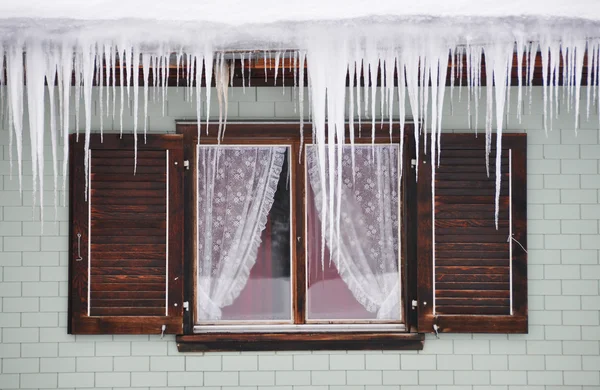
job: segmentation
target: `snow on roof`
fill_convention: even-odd
[[[110,20],[126,18],[135,18],[168,21],[193,21],[232,24],[257,23],[268,23],[284,21],[305,21],[334,20],[377,16],[410,18],[416,16],[447,17],[500,17],[529,16],[548,18],[583,18],[593,20],[600,20],[600,2],[596,0],[502,0],[419,0],[306,0],[302,1],[268,0],[243,1],[237,0],[182,0],[174,2],[149,2],[145,0],[60,0],[51,1],[21,0],[19,1],[5,1],[0,7],[0,14],[4,18],[22,18],[96,20]]]

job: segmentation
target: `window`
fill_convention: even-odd
[[[506,135],[503,152],[503,178],[499,229],[494,226],[494,180],[485,174],[484,141],[471,135],[444,134],[441,166],[436,170],[435,198],[432,203],[431,173],[427,159],[419,158],[419,178],[416,182],[416,153],[408,141],[402,154],[397,136],[391,140],[387,128],[380,129],[372,146],[370,133],[357,139],[353,158],[349,145],[343,150],[341,208],[322,203],[321,191],[330,184],[328,165],[319,167],[309,137],[300,142],[297,125],[273,124],[229,124],[222,144],[203,134],[198,145],[196,124],[180,123],[176,135],[148,136],[148,143],[139,146],[137,175],[132,176],[133,155],[132,140],[104,135],[104,143],[93,137],[90,144],[89,200],[84,200],[85,174],[77,163],[84,153],[79,143],[73,145],[71,176],[72,218],[70,284],[70,333],[162,333],[176,333],[179,351],[259,349],[422,349],[423,333],[437,330],[443,332],[527,332],[526,254],[514,241],[526,246],[525,135]],[[341,214],[339,233],[326,216]]]

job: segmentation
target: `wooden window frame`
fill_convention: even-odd
[[[415,286],[411,286],[408,275],[411,271],[407,261],[402,262],[403,296],[403,330],[393,331],[377,330],[377,324],[369,328],[369,323],[356,329],[340,331],[340,323],[332,324],[332,330],[316,329],[311,322],[306,325],[306,305],[304,248],[305,198],[304,180],[291,180],[292,203],[292,237],[302,237],[295,244],[292,257],[292,269],[291,282],[294,293],[292,299],[293,325],[299,327],[306,326],[306,330],[283,329],[286,325],[265,325],[265,332],[235,332],[231,330],[195,333],[195,277],[185,280],[185,298],[189,303],[190,310],[184,313],[184,334],[177,336],[178,349],[183,352],[257,350],[315,350],[324,349],[337,350],[356,349],[419,350],[423,348],[424,335],[414,331],[415,316],[411,315],[407,302],[411,302],[416,293]],[[301,143],[298,123],[232,123],[228,124],[222,144],[233,144],[290,145],[290,160],[293,178],[304,177],[305,162],[298,164]],[[185,197],[185,241],[184,246],[186,275],[195,275],[195,223],[196,219],[195,194],[195,170],[191,169],[184,179]],[[197,123],[177,123],[177,133],[183,134],[185,160],[194,161],[198,134]],[[210,124],[208,137],[203,126],[200,136],[201,144],[216,144],[217,124]],[[375,143],[390,143],[389,124],[377,125]],[[357,136],[355,142],[363,144],[372,143],[370,126],[365,126],[362,137]],[[313,143],[310,128],[306,125],[303,144]],[[397,133],[390,138],[392,142],[398,144],[400,139]],[[412,219],[405,212],[402,227]],[[410,176],[405,175],[402,180],[405,188]],[[405,167],[410,165],[410,158],[405,154]],[[400,237],[405,241],[404,231]],[[412,125],[407,125],[409,133]],[[402,248],[408,247],[403,243]],[[407,258],[406,252],[402,257]]]
[[[130,265],[113,263],[132,259],[131,254],[148,253],[147,248],[136,248],[149,240],[127,241],[127,256],[112,257],[115,249],[105,248],[111,255],[103,258],[100,249],[83,236],[87,227],[102,219],[103,213],[125,212],[124,216],[112,219],[131,218],[132,205],[108,207],[119,202],[99,202],[96,210],[83,197],[86,177],[82,164],[86,145],[71,135],[70,200],[69,306],[68,332],[74,334],[156,334],[175,333],[179,351],[200,351],[362,349],[383,350],[423,349],[424,333],[439,332],[527,333],[526,156],[526,134],[510,134],[503,137],[503,149],[510,149],[509,209],[512,214],[508,225],[517,245],[488,229],[493,226],[493,207],[494,179],[471,168],[484,162],[484,140],[469,134],[442,134],[448,160],[442,157],[441,166],[436,175],[436,188],[445,189],[436,193],[436,207],[431,201],[430,157],[421,152],[418,162],[413,137],[414,124],[405,125],[402,185],[402,231],[403,329],[393,329],[377,324],[357,326],[340,326],[340,322],[322,325],[304,322],[306,299],[305,287],[304,234],[304,188],[292,188],[292,222],[293,236],[302,238],[293,251],[292,270],[298,277],[291,280],[299,287],[293,310],[296,323],[244,332],[217,327],[210,332],[194,333],[194,312],[183,308],[195,308],[195,255],[196,197],[195,164],[186,165],[185,160],[194,161],[198,135],[203,137],[202,144],[216,143],[217,123],[208,124],[211,136],[206,137],[204,124],[199,134],[196,122],[177,123],[177,134],[148,135],[147,142],[138,142],[139,152],[168,150],[172,159],[168,169],[168,231],[168,314],[164,316],[138,310],[108,316],[92,315],[86,310],[88,274],[93,268],[81,260],[97,249],[98,256],[96,266],[110,268],[94,275],[114,275],[121,282],[126,279],[138,280],[137,275],[154,275],[152,269],[132,271]],[[290,162],[296,177],[305,177],[304,166],[298,164],[300,145],[299,123],[256,122],[228,124],[223,144],[291,144]],[[96,150],[109,150],[106,162],[98,166],[121,166],[111,159],[127,158],[126,165],[133,162],[135,138],[130,135],[104,134],[104,143],[100,134],[93,134],[89,146],[93,157]],[[432,236],[432,208],[445,205],[439,219],[446,219],[439,235],[442,245],[436,246],[445,259],[443,265],[433,267]],[[102,169],[99,173],[114,173],[114,176],[100,178],[90,174],[91,183],[105,183],[98,188],[114,188],[105,182],[117,182],[120,189],[139,189],[121,174],[124,169]],[[457,284],[440,287],[446,298],[445,310],[432,312],[432,277]],[[389,123],[377,123],[375,141],[382,144],[390,143]],[[356,143],[371,144],[371,125],[365,125]],[[510,288],[510,314],[500,311],[506,304],[506,292]],[[509,287],[500,283],[509,280],[503,268],[509,267],[502,261],[508,261],[511,269]],[[303,143],[310,144],[311,138],[310,125],[306,125]],[[140,177],[147,184],[162,182],[161,178]],[[395,123],[391,142],[400,142]],[[478,290],[494,291],[479,300]],[[139,226],[134,226],[137,231],[125,237],[139,237]],[[473,227],[487,227],[487,232],[473,231]],[[124,289],[113,294],[117,300],[121,293],[134,290]],[[416,163],[419,168],[419,181],[416,181]],[[95,244],[112,244],[104,239]],[[304,179],[291,184],[302,186]],[[463,240],[466,231],[470,240]],[[444,179],[443,172],[452,174]],[[134,306],[107,305],[129,308]],[[506,242],[507,247],[497,245]]]

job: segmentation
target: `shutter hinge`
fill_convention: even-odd
[[[183,164],[186,170],[189,170],[190,164],[189,160],[184,160]]]
[[[415,159],[411,159],[411,167],[414,167],[412,168],[416,167],[417,163],[417,160]]]
[[[183,308],[187,311],[189,311],[189,301],[184,301],[183,304]]]
[[[411,305],[413,310],[415,310],[416,309],[418,304],[417,300],[412,300]]]

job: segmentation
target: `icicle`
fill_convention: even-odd
[[[240,55],[242,79],[242,86],[243,94],[245,94],[245,72],[244,59],[244,54],[243,51]]]
[[[204,56],[204,60],[205,68],[204,66],[205,74],[206,96],[206,131],[208,135],[208,130],[210,114],[211,93],[212,85],[213,69],[213,65],[214,59],[212,50],[206,47]]]
[[[148,109],[148,95],[150,80],[149,74],[151,61],[151,56],[148,54],[142,54],[142,61],[144,89],[143,93],[144,105],[144,143],[146,143],[147,131]]]
[[[170,70],[170,50],[171,49],[167,48],[164,53],[163,57],[162,88],[162,108],[163,118],[165,115],[165,105],[167,98],[168,83]]]
[[[587,80],[586,99],[586,120],[589,121],[590,109],[591,100],[592,78],[595,61],[595,45],[588,43],[588,56],[587,73],[586,82]],[[590,61],[590,56],[591,58],[591,64]]]
[[[558,71],[560,63],[560,43],[551,43],[550,46],[550,75],[548,76],[549,94],[549,107],[550,115],[549,113],[550,123],[550,130],[554,129],[553,128],[553,117],[552,113],[555,112],[555,116],[558,117],[558,87],[559,83],[558,76],[559,78]],[[553,109],[553,104],[554,106],[554,112]]]
[[[85,188],[85,199],[88,200],[89,153],[89,147],[91,127],[92,105],[92,91],[94,72],[94,60],[96,57],[96,48],[94,44],[89,44],[82,47],[82,63],[83,85],[83,90],[85,113],[85,135],[84,152]]]
[[[420,150],[419,146],[420,128],[421,126],[419,104],[419,65],[417,59],[417,55],[413,48],[407,49],[400,55],[405,59],[404,66],[406,74],[406,82],[409,101],[414,122],[415,122],[414,131],[414,136],[416,156],[416,160],[419,161]],[[419,165],[417,162],[415,169],[417,180],[418,178],[418,169]]]
[[[228,60],[229,78],[229,86],[232,87],[233,87],[233,82],[235,66],[235,53],[232,53],[232,58],[229,62]]]
[[[586,41],[578,41],[573,45],[574,51],[574,62],[573,67],[575,83],[574,97],[575,103],[575,133],[579,128],[579,122],[580,100],[580,94],[582,78],[583,65],[583,61],[585,53],[586,47]]]
[[[110,65],[111,69],[112,93],[112,113],[113,129],[114,127],[114,123],[116,108],[116,63],[117,49],[116,45],[111,47]]]
[[[496,187],[495,198],[495,221],[496,229],[498,229],[499,203],[501,184],[501,168],[502,146],[502,139],[504,112],[507,84],[510,75],[509,71],[513,53],[513,46],[510,44],[503,45],[497,44],[492,48],[493,52],[486,55],[486,64],[493,68],[493,74],[495,87],[496,109],[496,172],[495,183]]]
[[[446,88],[447,68],[447,60],[448,56],[449,48],[443,47],[441,53],[439,64],[439,80],[437,85],[438,91],[437,95],[438,99],[437,108],[438,106],[437,121],[437,128],[438,134],[436,138],[437,140],[437,163],[439,168],[441,156],[441,136],[442,130],[443,108],[445,94]]]
[[[298,62],[298,51],[294,51],[293,54],[293,89],[292,96],[294,100],[296,99],[296,92],[298,84],[297,78]],[[294,112],[296,112],[296,105],[294,104]],[[295,101],[293,102],[296,103]]]
[[[98,104],[100,123],[100,132],[101,142],[103,142],[103,97],[103,55],[100,51],[100,47],[98,47],[98,51],[95,56],[96,71],[96,75],[97,81],[96,83],[98,91]]]
[[[132,68],[134,72],[133,83],[133,124],[134,146],[134,175],[136,174],[137,166],[137,150],[138,152],[137,143],[138,119],[139,112],[138,110],[139,104],[139,77],[140,57],[140,53],[138,47],[134,46],[132,53]]]
[[[195,64],[195,70],[196,92],[196,103],[197,137],[197,141],[198,145],[200,144],[201,128],[201,120],[202,98],[201,91],[202,73],[204,57],[199,53],[194,54]],[[210,86],[206,87],[210,89]]]
[[[268,60],[267,51],[264,51],[263,54],[264,66],[264,71],[265,83],[267,83],[267,68],[268,64],[267,62]]]
[[[24,66],[22,46],[20,42],[9,48],[6,56],[7,68],[7,77],[9,108],[9,114],[12,120],[12,128],[14,131],[17,154],[18,177],[19,183],[19,193],[22,194],[22,148],[23,126],[23,112]],[[36,166],[32,163],[32,170],[37,170]],[[10,145],[9,150],[12,151],[12,145]]]
[[[369,82],[363,75],[365,74],[363,68],[363,63],[362,59],[358,53],[355,53],[357,60],[358,58],[357,69],[357,80],[356,95],[357,113],[359,137],[363,136],[362,135],[362,110],[361,101],[362,103],[361,94],[361,80],[365,85]]]
[[[285,95],[285,72],[286,68],[285,63],[285,56],[286,52],[284,51],[282,55],[282,60],[281,58],[282,64],[282,94]],[[233,74],[232,72],[231,74]]]
[[[304,142],[304,80],[305,70],[306,52],[302,51],[298,52],[299,64],[298,68],[299,72],[299,78],[298,82],[299,86],[298,89],[299,95],[298,99],[300,122],[300,144],[299,163],[303,162],[302,161],[302,156],[304,152],[303,144]]]
[[[404,141],[404,137],[406,114],[406,110],[405,106],[406,102],[406,91],[405,87],[406,83],[405,79],[404,62],[400,54],[396,56],[396,67],[398,75],[398,100],[399,114],[400,136],[400,178],[402,178],[403,172],[403,165]]]
[[[251,68],[252,60],[252,52],[249,52],[248,55],[248,60],[249,72],[248,83],[248,87],[251,87],[251,82],[252,70],[251,72],[252,66]]]
[[[193,66],[191,54],[187,54],[186,59],[186,72],[187,82],[188,86],[187,87],[188,101],[191,102],[192,100],[192,88],[191,90],[192,84],[192,76],[191,78],[192,72],[192,66]]]
[[[494,56],[488,52],[484,52],[485,56],[486,86],[486,109],[485,132],[485,149],[486,171],[487,176],[490,177],[489,162],[489,156],[491,152],[491,148],[493,123],[493,86]]]
[[[70,98],[71,85],[73,65],[73,51],[71,47],[64,42],[61,48],[61,65],[60,70],[62,74],[62,115],[63,119],[62,123],[63,145],[63,180],[62,184],[63,198],[63,205],[66,205],[66,186],[68,170],[69,146],[69,120]]]
[[[386,97],[388,112],[388,123],[389,129],[390,143],[392,142],[393,126],[392,127],[393,121],[394,93],[394,83],[395,61],[395,57],[393,52],[390,50],[386,53],[385,64],[385,68],[386,76],[385,74],[386,89],[387,99]]]
[[[33,206],[37,206],[36,199],[36,192],[39,184],[39,194],[41,219],[43,222],[44,170],[44,120],[45,96],[44,92],[45,88],[44,83],[46,71],[45,67],[44,54],[41,45],[34,43],[27,46],[26,60],[27,78],[27,98],[30,133],[33,173]]]
[[[542,69],[543,91],[543,117],[544,129],[547,137],[548,127],[548,122],[547,111],[548,99],[547,92],[549,83],[548,70],[548,53],[550,49],[548,45],[541,41],[540,46],[542,65]]]
[[[274,84],[272,85],[276,85],[278,73],[279,67],[280,57],[281,53],[278,51],[277,50],[275,57],[275,61],[274,78]]]
[[[105,77],[106,97],[106,103],[105,101],[106,109],[106,116],[109,117],[110,97],[110,78],[112,67],[111,61],[112,53],[112,46],[105,43],[104,47],[104,51],[105,73]]]
[[[517,119],[521,124],[522,116],[522,86],[523,82],[522,78],[523,68],[523,61],[524,45],[523,38],[524,37],[520,36],[516,43],[516,47],[518,79],[518,86],[517,109]]]
[[[451,48],[450,59],[451,63],[450,68],[451,66],[450,79],[450,109],[451,115],[454,115],[454,105],[453,107],[454,90],[456,74],[458,71],[458,48],[454,47]]]
[[[181,65],[183,53],[183,50],[180,46],[180,49],[177,55],[176,60],[176,82],[177,92],[179,89],[180,67]]]
[[[225,131],[228,112],[228,83],[230,71],[230,67],[229,66],[224,58],[224,53],[220,53],[217,59],[217,67],[215,71],[215,80],[219,105],[219,126],[217,139],[219,143],[221,142]]]
[[[349,136],[351,148],[351,161],[353,176],[353,181],[354,183],[356,170],[355,167],[355,139],[354,116],[354,90],[356,87],[356,60],[351,60],[348,65],[349,95],[349,112],[348,116],[349,120]]]
[[[535,42],[530,43],[528,59],[529,58],[528,80],[529,90],[529,113],[531,113],[532,101],[532,96],[533,96],[532,92],[533,80],[535,68],[535,61],[538,49],[538,45],[542,51],[542,46]]]
[[[82,71],[81,67],[83,54],[76,52],[73,59],[74,63],[73,65],[75,74],[75,94],[74,98],[75,102],[75,122],[76,138],[76,142],[79,142],[80,118],[81,87],[82,79]]]
[[[344,42],[330,42],[330,45],[324,45],[316,39],[308,43],[311,56],[308,62],[312,95],[313,117],[313,131],[316,137],[317,157],[322,190],[321,202],[322,206],[322,245],[324,245],[328,227],[329,242],[333,242],[334,236],[339,238],[340,230],[340,220],[342,173],[342,153],[345,135],[345,119],[344,110],[345,106],[346,76],[348,69],[347,51]],[[339,250],[334,254],[339,268]],[[329,175],[326,174],[325,163],[327,161]],[[325,143],[325,134],[327,130],[327,143]],[[324,269],[324,259],[322,259],[322,268]],[[324,157],[327,149],[327,159]]]
[[[45,78],[47,82],[49,101],[49,116],[50,124],[49,128],[50,132],[52,157],[54,201],[55,221],[58,214],[58,167],[56,123],[55,87],[57,76],[57,66],[60,60],[58,51],[54,50],[50,50],[45,52],[46,66]]]
[[[123,50],[119,50],[119,73],[121,86],[120,84],[120,135],[122,138],[123,130],[123,119],[124,105],[125,107],[124,100],[124,95],[125,85],[127,82],[124,77],[125,66],[128,66],[129,60],[125,63],[126,52]]]
[[[153,91],[153,102],[155,103],[157,100],[158,81],[159,79],[158,75],[160,63],[159,55],[156,54],[152,56],[153,62],[151,62],[151,67]]]

